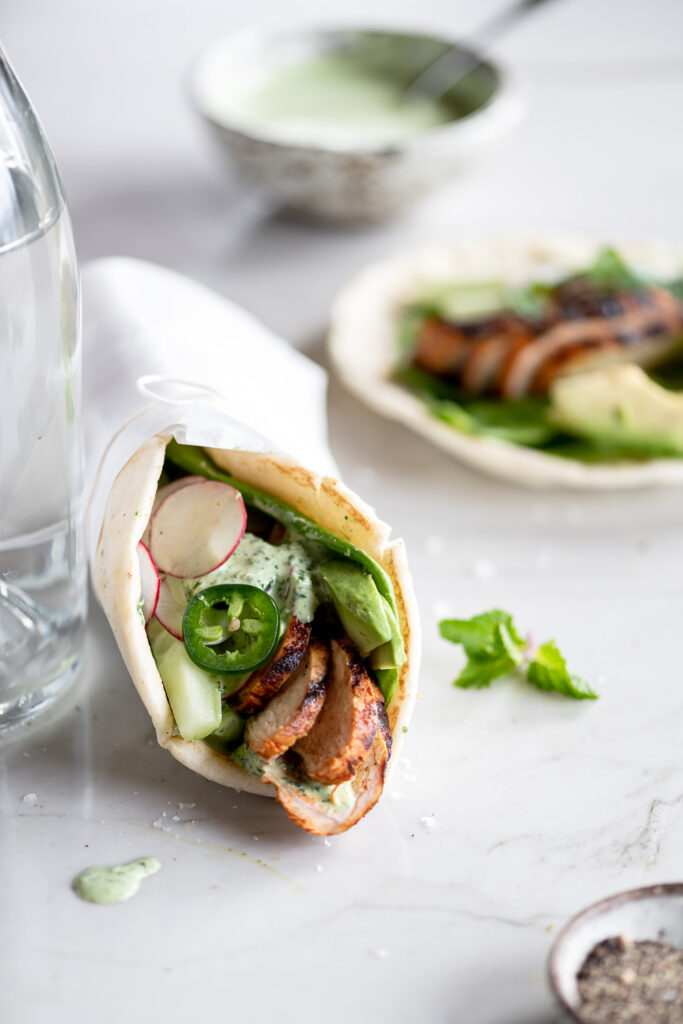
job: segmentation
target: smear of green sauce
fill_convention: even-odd
[[[74,879],[71,889],[83,900],[93,903],[106,904],[126,901],[136,894],[144,878],[157,872],[162,866],[160,861],[155,857],[144,857],[126,864],[108,867],[98,866],[87,868]]]

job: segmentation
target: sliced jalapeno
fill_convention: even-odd
[[[268,593],[258,588],[245,584],[220,584],[208,588],[197,594],[187,607],[183,619],[183,638],[188,655],[199,667],[215,673],[243,673],[252,671],[265,663],[273,652],[279,639],[280,623],[278,608]]]

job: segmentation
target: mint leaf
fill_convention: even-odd
[[[527,668],[527,679],[540,690],[553,691],[575,699],[597,699],[598,696],[584,680],[568,672],[565,660],[560,653],[554,641],[549,641],[539,647],[530,661]]]
[[[519,634],[509,613],[497,608],[468,619],[450,619],[439,622],[440,635],[446,640],[463,646],[468,660],[460,675],[454,681],[454,685],[462,689],[473,688],[479,689],[489,686],[493,680],[516,670],[520,674],[524,671],[528,682],[542,690],[556,692],[574,699],[597,699],[597,695],[585,681],[569,672],[565,661],[553,640],[540,646],[531,657],[528,653],[528,645]]]
[[[463,646],[469,661],[453,684],[461,688],[480,688],[490,685],[492,680],[508,673],[517,667],[523,658],[524,642],[517,632],[509,614],[500,610],[493,610],[476,616],[469,620],[443,620],[440,624],[440,633],[445,639]]]
[[[440,633],[443,638],[457,644],[462,644],[468,657],[491,656],[510,654],[508,643],[514,648],[518,647],[521,658],[524,642],[515,629],[511,615],[501,610],[495,609],[464,620],[456,619],[442,620],[439,625]],[[504,634],[499,630],[499,626],[505,627]]]
[[[454,685],[462,689],[473,688],[480,689],[490,685],[493,680],[501,676],[509,674],[519,663],[505,654],[496,658],[477,656],[470,658],[461,673],[454,681]]]

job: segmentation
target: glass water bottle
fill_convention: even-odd
[[[80,666],[86,606],[86,581],[83,527],[83,466],[81,412],[81,332],[78,270],[69,217],[55,163],[33,108],[0,49],[0,729],[14,725],[56,700],[76,677]]]

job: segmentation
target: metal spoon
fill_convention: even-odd
[[[406,94],[414,96],[428,96],[432,99],[439,99],[458,82],[485,61],[487,57],[476,54],[484,54],[491,43],[503,35],[512,26],[534,10],[551,0],[516,0],[516,2],[496,13],[479,26],[467,39],[455,44],[428,64],[406,88]]]

